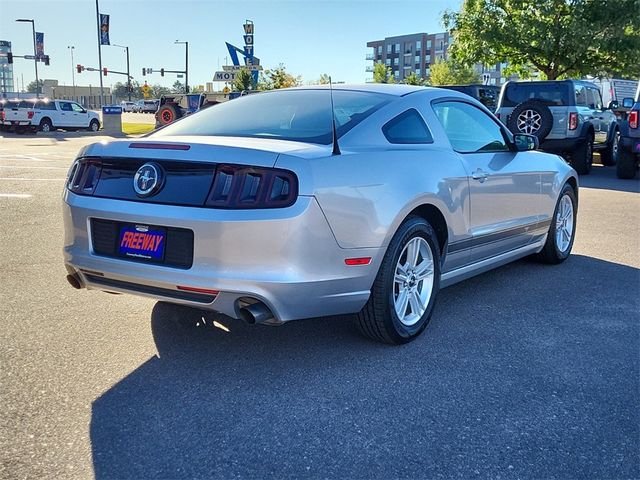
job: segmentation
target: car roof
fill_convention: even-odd
[[[333,84],[333,90],[342,90],[357,91],[387,94],[397,96],[403,96],[414,92],[427,90],[433,88],[426,87],[401,84],[364,83],[366,84]],[[315,85],[299,87],[295,87],[287,90],[304,90],[329,89],[329,85],[326,84],[322,85]]]

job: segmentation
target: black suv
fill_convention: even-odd
[[[618,108],[615,102],[603,107],[601,93],[596,85],[588,81],[572,80],[556,81],[506,82],[501,91],[496,116],[514,133],[524,133],[537,136],[542,150],[560,154],[568,158],[574,169],[580,174],[588,174],[591,170],[594,150],[600,152],[602,165],[615,165],[619,154],[620,132],[617,119],[611,108]]]
[[[620,153],[617,165],[617,177],[623,179],[635,178],[637,168],[640,163],[640,82],[635,95],[635,101],[632,97],[623,99],[623,108],[630,108],[626,121],[621,123],[621,142]]]
[[[438,87],[457,91],[466,94],[478,100],[492,112],[496,110],[498,99],[500,92],[500,87],[491,85],[475,84],[470,84],[468,85],[444,85]]]

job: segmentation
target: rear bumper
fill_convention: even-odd
[[[238,319],[238,300],[246,296],[263,302],[278,321],[357,312],[364,306],[384,252],[380,248],[343,249],[339,247],[314,197],[300,197],[292,207],[281,209],[239,211],[167,206],[80,196],[65,190],[63,208],[65,229],[64,260],[70,274],[74,274],[85,288],[134,294],[217,311]],[[101,256],[93,252],[90,231],[91,218],[188,228],[194,232],[193,266],[186,270]],[[189,296],[177,286],[220,291],[216,296]],[[346,266],[344,258],[372,256],[372,264],[363,266]]]

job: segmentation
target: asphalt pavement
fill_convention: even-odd
[[[62,254],[61,194],[65,175],[79,147],[103,136],[59,134],[0,137],[0,467],[0,478],[375,478],[434,478],[613,479],[640,478],[640,180],[616,180],[613,168],[595,167],[591,176],[581,178],[577,236],[572,256],[561,266],[545,266],[525,259],[441,291],[432,321],[419,339],[402,347],[380,345],[360,337],[350,317],[304,320],[279,327],[249,326],[232,319],[130,296],[72,289],[66,282]]]

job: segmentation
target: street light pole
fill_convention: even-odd
[[[113,44],[112,46],[123,48],[126,50],[127,75],[127,84],[128,100],[131,101],[131,79],[130,72],[129,51],[129,47],[120,45]]]
[[[27,22],[32,24],[33,45],[34,53],[35,76],[36,80],[36,98],[39,98],[39,92],[40,90],[38,74],[38,62],[36,44],[36,40],[35,23],[33,19],[17,19],[16,22]]]
[[[100,109],[104,104],[104,97],[103,90],[104,92],[103,81],[103,77],[102,79],[103,73],[102,65],[101,48],[101,31],[100,20],[99,7],[98,0],[96,0],[96,16],[97,24],[98,46],[99,73],[100,87]]]
[[[74,54],[74,46],[68,46],[67,48],[70,50],[71,54],[72,75],[72,77],[73,93],[74,101],[77,101],[76,94],[75,75]]]
[[[177,40],[173,43],[178,44],[185,44],[185,93],[189,93],[188,78],[188,41],[181,41]]]

